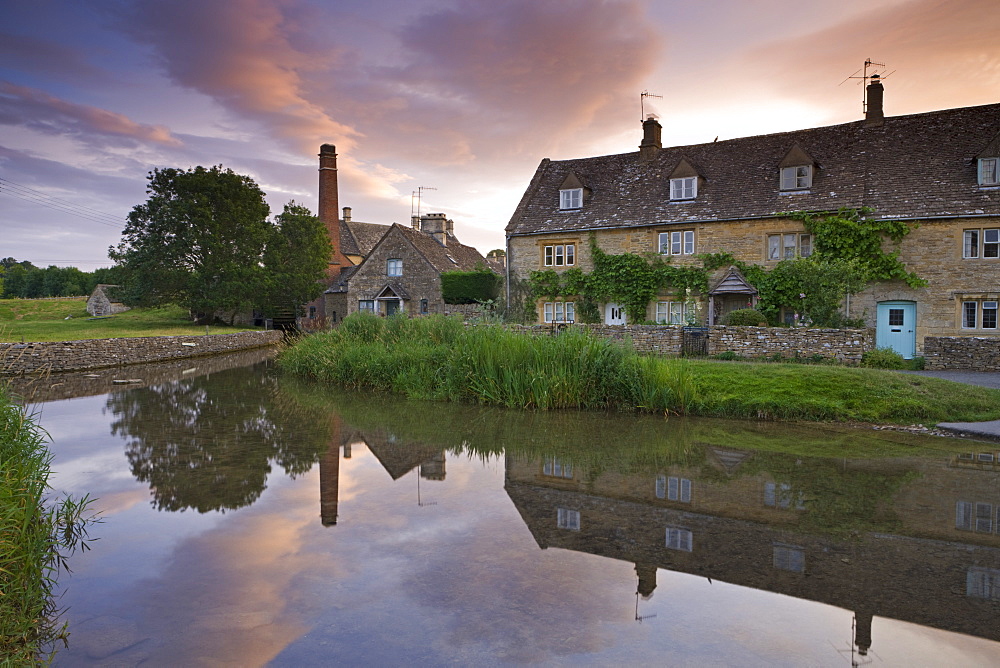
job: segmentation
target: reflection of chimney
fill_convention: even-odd
[[[879,126],[884,123],[883,100],[884,89],[881,83],[879,74],[876,73],[871,75],[871,80],[866,89],[866,107],[865,126]]]
[[[637,593],[641,595],[644,600],[650,600],[657,585],[656,581],[657,575],[657,566],[649,564],[640,564],[636,563],[635,568],[638,579]]]
[[[343,223],[350,223],[352,220],[351,216],[352,212],[352,207],[343,207],[342,212],[343,212],[342,219]]]
[[[319,463],[320,483],[320,499],[321,519],[323,526],[332,526],[337,524],[339,497],[339,475],[341,432],[339,418],[334,417],[331,421],[331,432],[328,450]]]
[[[339,202],[336,151],[335,146],[330,144],[324,144],[320,147],[319,160],[319,201],[318,216],[326,227],[332,247],[332,252],[327,273],[328,278],[335,278],[339,273],[340,239]]]
[[[640,156],[640,160],[647,161],[655,158],[662,146],[661,137],[661,131],[662,127],[657,120],[651,113],[643,123],[643,139],[639,146]]]
[[[855,612],[855,628],[854,632],[855,638],[855,643],[861,656],[866,656],[872,643],[871,636],[871,629],[873,614],[869,612]]]
[[[444,213],[430,213],[422,216],[420,220],[420,230],[434,237],[443,247],[447,245],[447,221]]]
[[[442,481],[446,479],[445,461],[445,452],[440,452],[429,459],[421,463],[419,473],[421,477],[427,480],[438,480]]]

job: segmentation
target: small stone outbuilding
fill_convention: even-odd
[[[89,314],[96,317],[113,315],[130,309],[121,302],[113,301],[108,295],[107,290],[117,288],[121,286],[108,284],[100,284],[95,287],[93,292],[88,299],[86,309]]]

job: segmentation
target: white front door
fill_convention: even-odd
[[[605,305],[605,314],[604,323],[610,325],[622,325],[627,324],[627,321],[624,307],[614,303],[610,303]]]

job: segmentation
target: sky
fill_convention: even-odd
[[[107,247],[118,244],[128,211],[145,200],[146,175],[154,168],[222,165],[256,179],[275,215],[291,200],[317,210],[317,152],[324,142],[337,146],[341,206],[351,206],[354,221],[408,224],[419,188],[421,211],[447,213],[460,240],[484,252],[504,246],[504,229],[541,158],[564,159],[637,151],[643,110],[660,116],[664,145],[676,146],[849,122],[862,118],[862,87],[855,78],[867,58],[884,64],[886,116],[1000,102],[1000,5],[994,0],[857,0],[788,2],[784,0],[482,0],[171,0],[0,0],[0,256],[86,270],[109,265]],[[660,97],[639,102],[643,90]]]

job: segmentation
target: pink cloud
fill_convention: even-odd
[[[142,142],[176,147],[182,144],[166,127],[159,125],[147,125],[138,123],[121,114],[91,106],[72,103],[52,96],[36,89],[0,81],[0,124],[23,126],[47,134],[61,134],[72,135],[90,144],[100,144],[92,136],[97,135],[104,138],[126,138]]]

